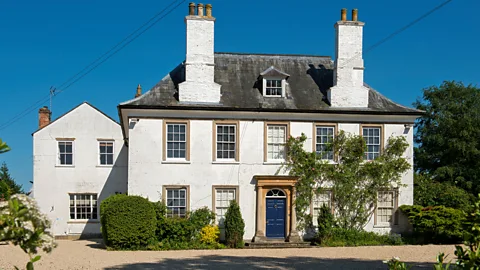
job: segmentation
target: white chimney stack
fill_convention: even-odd
[[[342,9],[341,14],[341,20],[335,24],[336,34],[336,43],[334,77],[333,87],[328,90],[328,98],[332,107],[368,107],[368,99],[369,89],[364,86],[364,67],[362,55],[363,29],[364,23],[358,20],[358,13],[357,9],[352,10],[352,20],[347,22],[346,9]]]
[[[185,74],[185,81],[179,84],[179,102],[206,103],[220,103],[220,85],[214,82],[214,27],[215,19],[212,15],[212,7],[209,3],[205,7],[205,16],[204,13],[204,8],[203,4],[198,4],[196,9],[198,14],[195,14],[195,3],[189,3],[189,15],[185,17],[186,27],[186,51]]]

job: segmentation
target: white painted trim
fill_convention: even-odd
[[[75,146],[75,140],[56,140],[56,167],[75,167],[75,155],[76,151]],[[72,144],[72,164],[61,164],[60,162],[60,158],[59,143],[64,143],[67,142],[71,142]]]
[[[107,140],[101,139],[103,140],[96,140],[98,141],[97,148],[97,167],[113,167],[113,166],[115,162],[115,141],[113,140]],[[100,150],[100,144],[102,143],[111,143],[112,145],[112,164],[101,164],[101,160],[100,155],[101,155]],[[108,158],[106,161],[108,162]],[[104,153],[107,154],[109,153]]]
[[[267,98],[274,97],[285,97],[285,90],[286,82],[285,78],[281,77],[263,77],[262,82],[262,92],[264,97],[269,97]],[[266,84],[267,80],[281,80],[281,84],[282,90],[281,95],[267,95],[266,92]]]

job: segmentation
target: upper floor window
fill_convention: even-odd
[[[265,95],[268,96],[275,96],[279,97],[283,96],[283,93],[282,80],[274,79],[266,79],[265,82]]]
[[[286,155],[285,148],[286,143],[288,126],[285,124],[267,124],[266,131],[266,160],[264,161],[280,161],[285,160]]]
[[[73,158],[74,153],[73,144],[75,143],[72,141],[58,141],[58,165],[73,165],[73,161],[74,157]]]
[[[114,147],[114,142],[112,141],[99,141],[99,159],[100,165],[113,165]]]
[[[335,128],[334,126],[316,126],[315,129],[315,150],[317,154],[321,159],[328,160],[333,160],[334,158],[334,151],[331,144],[333,143]]]
[[[366,127],[362,127],[362,135],[365,141],[367,148],[366,150],[364,159],[367,160],[373,160],[380,156],[381,148],[381,127],[369,126],[364,126]]]
[[[166,121],[164,128],[165,129],[164,136],[165,145],[164,149],[164,160],[172,159],[189,160],[188,138],[189,138],[189,121],[178,121],[172,122]]]
[[[216,123],[215,129],[215,133],[214,135],[216,140],[215,147],[214,151],[216,160],[234,160],[238,161],[238,136],[237,123]]]

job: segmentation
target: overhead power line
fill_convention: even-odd
[[[187,0],[175,0],[143,24],[130,34],[115,45],[84,68],[59,86],[58,89],[51,90],[49,94],[43,97],[6,122],[0,125],[0,131],[10,126],[33,111],[39,108],[40,104],[47,102],[51,97],[51,95],[56,96],[66,90],[108,60],[143,34],[185,2]]]
[[[63,92],[109,59],[157,23],[172,12],[187,0],[182,0],[165,14],[159,18],[156,18],[180,0],[176,0],[169,4],[168,6],[158,13],[113,47],[66,81],[60,85],[61,89],[53,91],[55,96]],[[447,0],[436,6],[416,19],[407,24],[369,47],[362,53],[365,54],[371,51],[422,20],[443,7],[453,0]],[[39,105],[48,101],[50,97],[50,93],[46,97],[39,100],[11,119],[0,126],[0,131],[10,126],[33,111],[37,109]],[[351,58],[350,61],[359,56],[359,54]],[[146,29],[140,30],[147,25]]]

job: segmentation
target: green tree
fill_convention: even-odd
[[[431,206],[443,206],[462,210],[469,213],[472,207],[475,197],[463,189],[455,186],[447,182],[439,183],[441,182],[436,182],[428,175],[419,173],[415,173],[414,178],[414,205]]]
[[[10,151],[10,149],[8,145],[0,139],[0,154],[5,153],[9,151]]]
[[[418,146],[415,150],[415,170],[430,175],[437,182],[447,182],[464,189],[473,194],[480,192],[480,89],[472,85],[465,86],[462,82],[446,81],[439,86],[433,86],[423,90],[423,99],[415,101],[415,107],[426,112],[415,124],[416,131],[415,141]]]
[[[296,188],[297,194],[295,204],[300,227],[311,225],[306,211],[309,207],[313,195],[322,191],[322,186],[330,184],[334,196],[336,219],[339,228],[361,230],[368,221],[373,212],[378,190],[392,188],[401,186],[401,175],[410,168],[409,163],[402,156],[408,146],[405,137],[401,136],[389,138],[386,146],[379,157],[371,161],[364,161],[364,154],[367,148],[363,137],[356,135],[348,135],[341,130],[330,146],[337,158],[337,162],[333,164],[319,158],[315,152],[309,152],[305,150],[303,145],[307,138],[304,134],[297,138],[289,138],[287,144],[287,158],[283,168],[291,175],[298,177]]]
[[[244,245],[243,238],[244,234],[245,224],[241,214],[240,208],[237,202],[233,200],[230,204],[225,215],[225,234],[226,242],[229,247],[236,248],[242,248]]]
[[[4,162],[0,168],[0,197],[1,199],[3,193],[3,198],[8,199],[10,195],[17,194],[22,194],[24,193],[22,187],[22,185],[17,184],[10,174],[7,166],[5,162]]]

